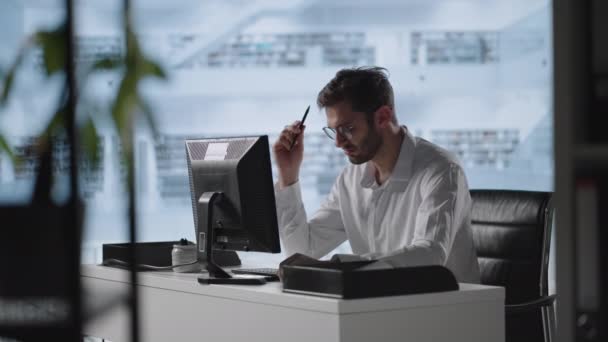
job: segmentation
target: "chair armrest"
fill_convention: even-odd
[[[519,313],[523,312],[527,312],[547,306],[552,306],[556,299],[556,295],[554,293],[553,295],[545,296],[539,298],[531,301],[518,304],[505,305],[506,314]]]

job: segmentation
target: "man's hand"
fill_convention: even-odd
[[[273,146],[273,150],[274,158],[277,164],[279,176],[279,187],[282,188],[290,185],[298,181],[300,167],[303,159],[303,146],[305,125],[300,130],[300,121],[296,121],[291,125],[286,126]],[[296,141],[292,148],[291,148],[294,138]]]

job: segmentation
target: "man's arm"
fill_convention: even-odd
[[[339,177],[326,199],[310,221],[307,221],[307,216],[301,198],[300,184],[297,183],[276,191],[277,210],[280,233],[287,255],[291,255],[295,253],[301,253],[316,258],[322,257],[346,240],[346,235],[339,207],[339,193],[338,189],[341,177]]]
[[[457,228],[462,225],[462,221],[468,217],[464,212],[470,208],[470,195],[464,173],[458,165],[450,164],[442,171],[430,176],[421,187],[421,192],[423,199],[416,217],[414,239],[412,244],[384,254],[370,253],[362,256],[369,259],[378,259],[394,267],[401,267],[427,265],[445,265],[448,256],[452,247]]]
[[[288,255],[295,253],[301,253],[316,258],[322,257],[343,242],[346,238],[339,208],[339,192],[337,186],[337,181],[327,199],[309,222],[302,202],[300,186],[298,181],[300,168],[303,158],[305,126],[300,127],[300,122],[296,121],[291,125],[286,126],[273,146],[273,152],[278,170],[278,181],[275,187],[276,206],[281,239]]]

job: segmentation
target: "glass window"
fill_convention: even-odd
[[[463,163],[471,188],[502,188],[536,190],[553,190],[551,81],[551,4],[548,0],[488,1],[339,1],[204,1],[184,0],[170,1],[151,0],[134,2],[136,29],[145,52],[165,66],[170,80],[146,82],[140,92],[152,107],[161,136],[155,141],[143,123],[136,137],[137,190],[140,240],[153,241],[195,238],[184,149],[184,138],[268,134],[272,143],[283,126],[300,118],[307,105],[313,105],[307,120],[305,155],[301,177],[305,209],[311,215],[318,207],[347,161],[320,129],[326,125],[324,113],[314,110],[317,93],[340,68],[375,64],[388,69],[395,93],[397,118],[415,134],[453,151]],[[101,164],[96,168],[82,166],[82,193],[88,204],[83,261],[101,261],[101,243],[126,240],[124,169],[117,154],[121,147],[117,136],[103,119],[98,119]],[[120,1],[82,1],[78,3],[78,60],[82,65],[124,53],[124,41],[120,24]],[[38,119],[45,116],[59,89],[39,82],[34,53],[25,79],[1,119],[4,134],[10,129],[11,142],[25,155]],[[0,53],[0,70],[4,70],[27,34],[62,19],[61,5],[50,1],[10,1],[0,4],[5,47]],[[117,87],[117,75],[109,73],[89,78],[82,92],[82,109],[103,114],[109,112],[108,100]],[[27,193],[26,184],[32,176],[30,163],[15,171],[4,156],[0,160],[1,198],[14,199],[20,193]],[[241,252],[241,257],[276,261],[285,257]],[[347,253],[347,244],[338,249]]]

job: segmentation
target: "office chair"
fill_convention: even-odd
[[[481,273],[481,283],[487,285],[505,286],[506,341],[552,341],[555,330],[555,313],[554,309],[555,295],[548,295],[548,266],[553,210],[551,203],[552,192],[515,191],[511,190],[471,190],[472,206],[472,232]]]

